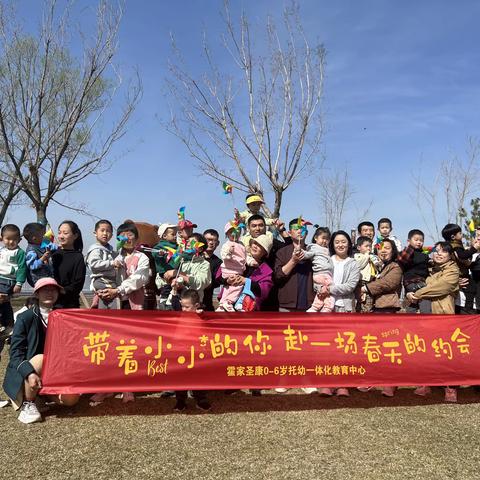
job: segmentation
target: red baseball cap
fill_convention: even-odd
[[[182,220],[178,222],[178,229],[183,230],[181,229],[193,228],[197,228],[197,224],[192,223],[190,220]]]

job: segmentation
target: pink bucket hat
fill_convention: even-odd
[[[57,287],[60,293],[64,293],[64,289],[58,284],[54,278],[49,277],[45,277],[40,279],[35,283],[35,284],[33,292],[35,293],[42,288],[48,286],[53,286]]]

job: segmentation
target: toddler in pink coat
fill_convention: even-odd
[[[245,246],[239,241],[240,233],[240,228],[233,222],[228,222],[225,226],[225,234],[228,239],[221,248],[221,258],[223,261],[221,266],[222,278],[226,280],[231,277],[237,275],[243,275],[247,262],[247,252]],[[243,289],[243,285],[235,286],[225,283],[219,301],[219,305],[216,311],[234,311],[234,304],[238,299]]]

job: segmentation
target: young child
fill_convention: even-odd
[[[29,285],[33,287],[38,279],[46,277],[53,277],[53,270],[51,258],[51,253],[57,249],[57,246],[51,242],[44,246],[42,245],[46,231],[46,227],[40,223],[34,222],[25,225],[23,232],[23,236],[28,242],[26,253],[27,279]]]
[[[180,295],[180,308],[182,312],[195,313],[202,313],[203,311],[201,307],[199,293],[194,289],[183,289]],[[204,411],[210,410],[211,406],[206,395],[206,391],[196,390],[191,392],[195,400],[197,408]],[[174,408],[174,412],[183,412],[187,408],[188,390],[184,390],[182,391],[175,391],[176,401]]]
[[[466,284],[461,287],[455,310],[456,313],[465,314],[476,314],[473,305],[475,294],[475,286],[470,277],[469,269],[473,256],[480,248],[480,243],[474,239],[470,248],[465,249],[462,240],[462,230],[460,226],[456,224],[446,224],[441,233],[445,241],[450,243],[453,249],[460,271],[460,277]]]
[[[232,276],[243,274],[247,263],[247,252],[244,244],[239,241],[240,232],[238,227],[235,226],[233,222],[228,222],[225,226],[224,231],[228,239],[221,248],[221,256],[222,262],[221,268],[223,280],[227,280]],[[231,312],[235,311],[234,306],[240,295],[243,289],[243,285],[235,286],[225,283],[222,292],[216,311],[227,311]]]
[[[154,247],[153,257],[155,262],[156,272],[156,285],[159,291],[158,308],[162,310],[167,309],[166,303],[171,291],[171,284],[164,279],[164,275],[167,271],[175,269],[174,261],[172,256],[167,262],[167,257],[168,249],[176,250],[178,246],[176,242],[177,234],[177,225],[169,223],[160,224],[157,232],[160,240]]]
[[[363,236],[357,237],[356,245],[357,253],[354,254],[354,258],[358,265],[361,271],[361,288],[370,282],[375,279],[382,263],[378,257],[372,253],[372,241],[369,237]],[[357,312],[367,313],[373,311],[373,297],[367,292],[365,293],[360,293],[356,308]]]
[[[0,335],[7,336],[10,334],[14,321],[13,310],[10,302],[10,298],[12,294],[20,293],[23,285],[26,280],[26,273],[25,252],[18,246],[21,239],[21,235],[18,226],[11,224],[5,224],[0,231],[0,239],[3,243],[3,247],[0,247]]]
[[[392,221],[388,218],[381,218],[378,222],[377,226],[378,228],[377,244],[382,243],[383,240],[390,239],[395,243],[398,252],[400,252],[402,248],[400,240],[395,236],[391,234],[392,230]]]
[[[197,228],[197,224],[194,223],[189,220],[185,219],[185,207],[180,207],[180,208],[177,214],[178,218],[177,231],[177,243],[184,243],[192,236],[194,228]]]
[[[151,274],[149,258],[143,253],[136,250],[139,235],[136,225],[132,223],[123,223],[117,229],[117,236],[124,239],[120,254],[123,260],[123,264],[120,270],[121,274],[121,283],[115,288],[106,288],[97,292],[100,299],[109,302],[116,298],[121,299],[121,309],[143,310],[144,306],[144,287],[148,282]],[[95,406],[103,402],[105,399],[114,395],[113,393],[95,393],[90,400],[90,405]],[[135,401],[135,396],[133,392],[122,392],[122,402],[126,403]]]
[[[96,239],[96,243],[90,246],[85,257],[85,262],[91,273],[90,277],[91,279],[90,289],[95,292],[108,288],[116,288],[118,284],[119,269],[123,263],[121,258],[109,243],[113,235],[113,224],[108,220],[103,219],[96,222],[94,233]],[[120,308],[119,299],[109,300],[98,298],[98,309],[116,309]]]
[[[260,212],[261,208],[265,203],[260,193],[251,193],[246,196],[246,206],[247,208],[243,211],[238,213],[241,220],[245,225],[248,223],[248,219],[253,215],[261,214]],[[263,218],[264,216],[266,226],[273,230],[276,224],[276,220],[271,218],[267,218],[262,214]]]
[[[429,268],[431,261],[428,252],[423,250],[424,242],[424,233],[418,229],[409,230],[408,237],[408,244],[403,251],[398,254],[397,261],[403,269],[403,284],[406,294],[410,292],[414,292],[426,286],[426,279],[429,274]],[[431,313],[431,303],[429,299],[424,299],[417,303],[413,303],[407,306],[406,311],[409,313],[415,313],[419,310],[422,313]]]
[[[333,280],[333,264],[331,260],[328,247],[331,235],[330,230],[326,227],[318,227],[315,232],[312,239],[312,243],[308,245],[304,254],[304,258],[312,260],[313,277],[314,289],[317,293],[312,304],[306,312],[332,312],[334,307],[334,301],[333,297],[329,295],[321,299],[318,295],[321,291],[323,287],[327,287],[331,285]]]
[[[127,297],[129,306],[123,304],[122,307],[134,310],[142,310],[145,296],[143,287],[147,284],[151,274],[149,260],[145,254],[136,250],[136,246],[138,239],[138,230],[134,224],[121,224],[117,230],[117,236],[128,238],[124,244],[120,253],[125,267],[121,269],[122,282],[117,288],[120,298],[126,299]]]

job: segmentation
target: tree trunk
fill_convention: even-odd
[[[3,225],[3,222],[7,212],[10,202],[5,201],[2,205],[0,211],[0,225]]]
[[[38,205],[34,208],[36,209],[37,221],[37,222],[42,224],[43,225],[47,225],[48,223],[46,215],[46,205]]]
[[[282,203],[283,190],[279,189],[275,191],[275,199],[273,217],[275,218],[279,218],[280,216],[281,203]]]

